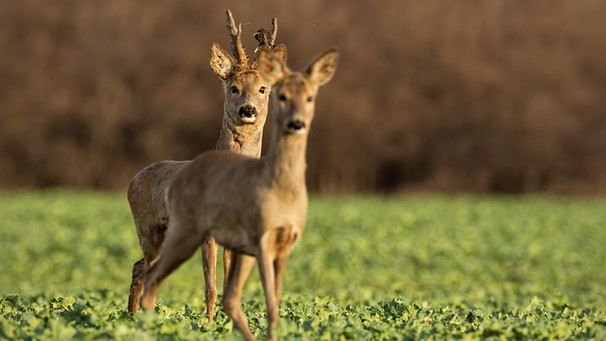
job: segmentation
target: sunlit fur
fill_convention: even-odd
[[[338,60],[338,53],[334,48],[316,58],[304,72],[290,72],[282,60],[272,52],[262,49],[258,58],[258,67],[263,77],[275,82],[273,89],[274,109],[272,114],[274,122],[270,147],[266,155],[259,159],[224,151],[213,151],[205,153],[183,167],[170,186],[167,196],[170,219],[163,251],[157,262],[150,268],[145,277],[145,287],[141,302],[142,309],[153,310],[156,293],[162,280],[195,253],[196,249],[210,238],[214,238],[219,244],[232,250],[232,268],[227,279],[223,300],[224,311],[233,319],[234,327],[249,340],[254,339],[241,308],[242,288],[256,258],[258,263],[266,300],[268,321],[268,338],[274,339],[273,330],[276,326],[283,271],[293,246],[300,239],[305,227],[308,203],[307,190],[305,180],[307,138],[314,114],[314,102],[319,86],[331,80]]]

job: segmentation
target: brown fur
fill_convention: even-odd
[[[244,255],[254,256],[258,263],[266,300],[268,320],[268,338],[273,338],[272,332],[277,323],[279,299],[284,268],[292,248],[301,235],[305,227],[308,203],[307,191],[305,181],[307,135],[314,115],[314,101],[319,87],[330,80],[335,70],[339,52],[333,49],[320,56],[303,72],[289,72],[282,60],[267,50],[261,50],[258,61],[260,74],[274,82],[274,125],[271,144],[267,154],[260,159],[223,151],[207,152],[186,165],[175,177],[167,193],[167,200],[170,219],[162,254],[158,260],[147,272],[141,304],[143,309],[152,310],[155,305],[155,296],[162,280],[193,255],[198,246],[213,238],[221,245],[232,250],[232,269],[228,276],[223,301],[224,310],[233,319],[235,327],[249,340],[254,339],[241,308],[242,287],[255,260]]]
[[[235,29],[232,14],[228,10],[228,30],[232,36],[232,40],[241,44],[234,49],[235,59],[218,44],[214,43],[211,48],[210,65],[215,74],[222,80],[225,93],[223,121],[216,147],[220,150],[227,150],[258,158],[261,153],[262,134],[267,115],[271,84],[259,74],[255,62],[250,66],[240,41],[241,30]],[[165,202],[166,192],[176,173],[191,163],[191,161],[160,161],[147,166],[134,177],[129,186],[128,198],[144,258],[134,263],[129,297],[128,310],[133,313],[138,310],[145,272],[159,257],[169,219],[169,215]],[[211,237],[202,247],[202,253],[205,282],[205,292],[209,321],[213,319],[217,295],[216,282],[216,263],[218,246]],[[273,47],[273,40],[268,47],[277,51],[280,56],[286,59],[286,48],[283,44]],[[224,250],[224,271],[225,277],[229,272],[230,258],[228,250]],[[242,116],[240,112],[244,107],[251,108],[256,112],[255,118]],[[278,28],[274,18],[274,32]]]

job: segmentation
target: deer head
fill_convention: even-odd
[[[259,54],[258,63],[258,69],[267,81],[273,84],[274,100],[274,112],[277,126],[283,134],[307,135],[308,130],[315,112],[315,100],[319,87],[330,81],[335,71],[339,57],[337,48],[332,48],[320,55],[302,72],[293,72],[289,70],[281,57],[267,49],[262,49]]]
[[[227,29],[231,37],[230,48],[233,56],[222,48],[218,43],[213,43],[210,52],[210,64],[213,71],[223,82],[225,94],[224,115],[224,121],[231,130],[237,130],[237,127],[254,125],[262,128],[267,117],[269,94],[272,85],[258,73],[256,59],[251,64],[241,40],[242,31],[241,24],[236,25],[232,14],[228,9],[227,14]],[[259,30],[255,36],[259,42],[259,46],[269,48],[275,51],[281,58],[286,59],[286,47],[282,44],[274,47],[277,30],[277,21],[274,17],[272,31],[269,35],[258,33],[267,31],[263,29]]]

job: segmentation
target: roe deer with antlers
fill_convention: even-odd
[[[314,103],[319,87],[329,81],[333,76],[338,59],[338,52],[333,48],[314,60],[304,72],[291,72],[280,58],[267,49],[262,49],[258,57],[258,68],[261,75],[273,83],[274,123],[270,148],[265,156],[258,159],[223,151],[213,151],[203,154],[184,167],[175,177],[167,193],[167,202],[170,219],[162,254],[158,260],[147,272],[141,305],[144,310],[154,309],[154,298],[162,280],[194,254],[198,246],[212,238],[221,245],[232,250],[232,268],[228,276],[223,299],[224,311],[233,319],[234,325],[248,340],[254,340],[241,306],[242,287],[255,260],[244,255],[254,256],[258,263],[266,301],[268,321],[268,338],[274,339],[273,330],[277,324],[279,299],[284,268],[292,248],[304,230],[307,216],[308,200],[305,178],[307,136],[314,114]]]
[[[235,59],[218,44],[212,43],[210,58],[210,65],[215,74],[222,80],[225,94],[223,121],[216,148],[220,150],[229,150],[253,157],[260,157],[263,128],[267,116],[269,96],[271,84],[260,75],[255,61],[250,65],[241,40],[241,25],[236,26],[231,12],[227,10],[227,28],[232,39],[230,46]],[[162,161],[151,164],[138,173],[129,184],[128,198],[144,257],[135,263],[132,270],[132,280],[129,297],[128,310],[133,313],[138,311],[145,272],[159,257],[170,216],[165,204],[165,192],[177,172],[188,165],[192,161]],[[202,252],[205,282],[205,294],[208,318],[212,322],[217,295],[216,282],[216,260],[218,246],[211,237],[202,248]],[[274,17],[272,22],[273,26],[270,40],[259,40],[259,47],[270,48],[282,58],[286,59],[286,47],[282,44],[274,46],[277,30],[277,21]],[[224,250],[224,275],[229,273],[229,251]]]

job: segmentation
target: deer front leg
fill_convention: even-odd
[[[228,276],[223,297],[223,304],[225,312],[233,321],[234,327],[243,334],[246,340],[255,340],[249,328],[247,319],[242,310],[241,303],[242,288],[254,264],[254,257],[246,257],[236,252],[231,252],[231,269]]]
[[[231,267],[232,250],[231,252],[228,248],[224,248],[223,251],[223,265],[224,275],[223,288],[224,292],[227,284],[227,278],[228,278]],[[254,257],[243,254],[241,256],[245,258],[254,258]]]
[[[275,336],[273,334],[273,329],[276,327],[278,319],[278,311],[279,301],[276,288],[276,270],[274,267],[274,263],[275,259],[273,253],[266,249],[262,248],[258,262],[260,274],[265,296],[268,322],[267,338],[271,340],[275,340]]]
[[[271,229],[265,233],[261,239],[260,248],[260,252],[258,256],[259,269],[266,299],[268,322],[268,329],[267,333],[269,339],[275,339],[273,331],[277,324],[279,316],[279,303],[282,286],[282,278],[288,257],[294,244],[299,236],[299,230],[290,226]]]
[[[288,252],[284,252],[278,256],[274,262],[275,270],[275,294],[279,303],[282,287],[282,279],[284,271],[290,252]]]
[[[232,253],[229,249],[225,248],[223,250],[223,267],[224,273],[223,290],[225,291],[226,286],[227,284],[227,280],[229,273],[231,265],[231,261]]]
[[[214,311],[217,297],[216,272],[216,263],[217,259],[218,245],[212,236],[205,242],[203,244],[201,248],[202,254],[202,260],[205,282],[205,296],[207,307],[207,315],[210,323],[214,318]]]

